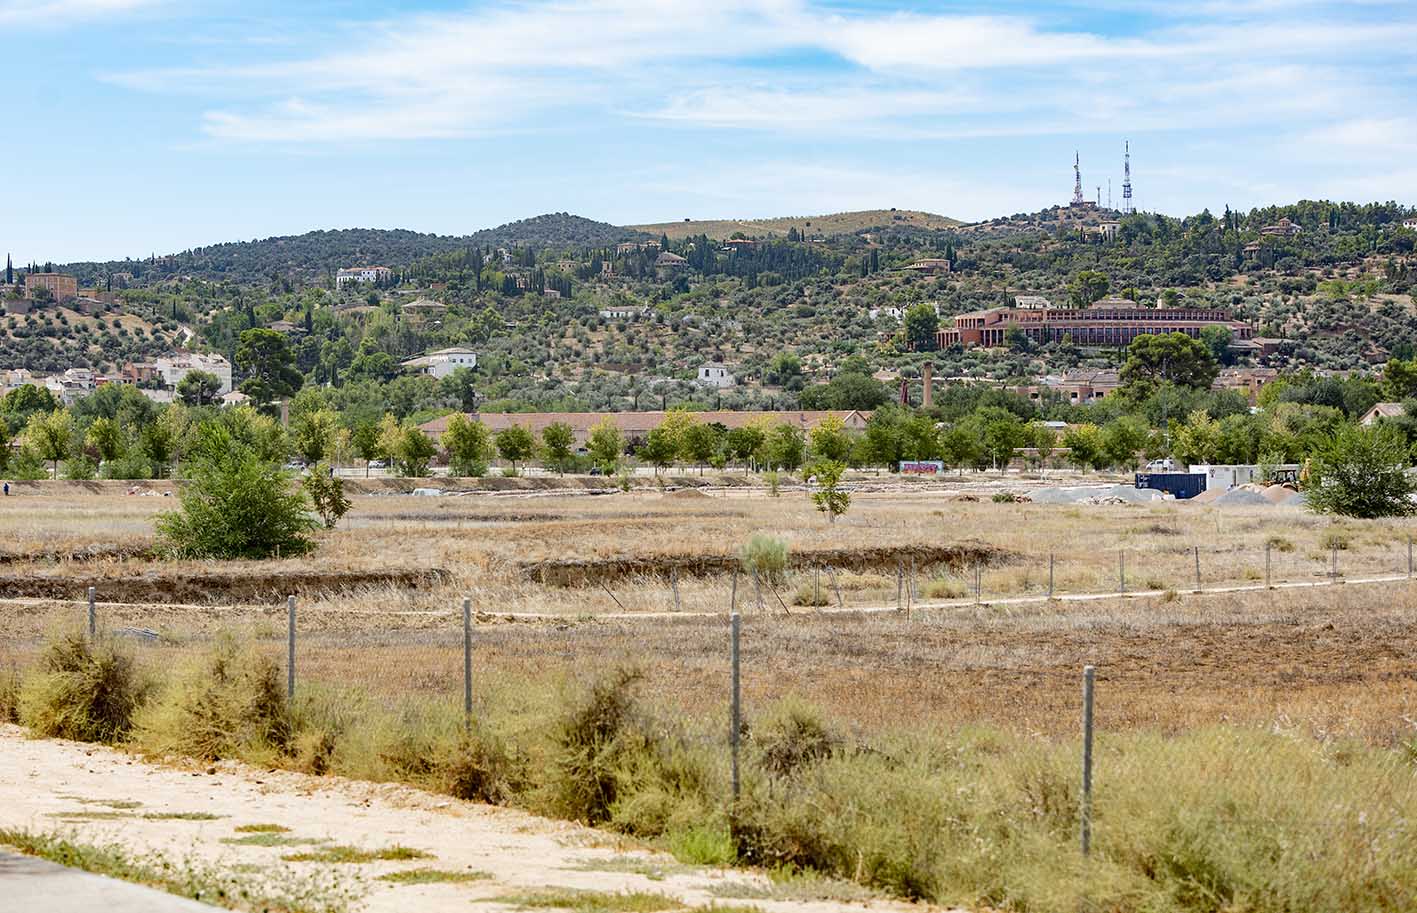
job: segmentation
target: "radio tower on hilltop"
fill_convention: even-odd
[[[1075,185],[1072,202],[1073,206],[1081,206],[1085,204],[1080,177],[1080,158],[1077,152],[1075,152]]]
[[[1132,202],[1132,189],[1130,177],[1130,168],[1129,141],[1126,141],[1124,148],[1124,177],[1122,193],[1123,201],[1123,205],[1122,210],[1124,214],[1132,214],[1134,210]]]

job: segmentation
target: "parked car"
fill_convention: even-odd
[[[368,465],[370,469],[384,469],[387,465],[386,461],[382,460],[373,460]]]
[[[1146,467],[1146,472],[1151,473],[1167,473],[1177,471],[1177,465],[1172,459],[1167,458],[1150,461]]]

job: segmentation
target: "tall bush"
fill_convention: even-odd
[[[279,465],[263,458],[248,445],[237,440],[222,426],[211,422],[198,430],[198,441],[186,465],[189,482],[180,489],[181,509],[160,515],[156,523],[160,545],[172,555],[191,558],[260,559],[297,556],[308,552],[315,546],[308,534],[320,525],[310,514],[310,505],[303,491],[292,487],[291,479]]]

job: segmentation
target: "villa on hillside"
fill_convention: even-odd
[[[1220,326],[1230,330],[1234,339],[1247,340],[1254,334],[1248,324],[1234,320],[1223,310],[1184,307],[1172,308],[1144,308],[1127,299],[1104,299],[1087,308],[1035,308],[999,307],[957,315],[952,325],[937,330],[937,343],[940,348],[958,345],[966,347],[998,347],[1006,344],[1006,334],[1014,327],[1030,341],[1038,344],[1061,341],[1066,337],[1078,346],[1101,347],[1125,347],[1139,336],[1179,332],[1197,339],[1206,327]]]

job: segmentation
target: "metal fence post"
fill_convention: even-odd
[[[1410,579],[1414,574],[1413,556],[1413,538],[1409,533],[1407,544],[1407,575]]]
[[[1202,582],[1200,565],[1199,550],[1198,545],[1194,550],[1195,578],[1196,583],[1195,590],[1198,593],[1202,591]]]
[[[294,699],[296,676],[296,598],[293,594],[287,597],[288,627],[287,687],[288,699]]]
[[[730,614],[736,613],[736,596],[738,576],[738,565],[735,563],[733,567],[730,602]]]
[[[1124,595],[1126,591],[1125,562],[1125,554],[1124,550],[1119,549],[1119,592]]]
[[[1332,555],[1330,576],[1332,581],[1336,582],[1338,578],[1338,546],[1334,544],[1331,548]]]
[[[1054,595],[1054,555],[1051,551],[1049,554],[1048,573],[1048,598],[1052,599]]]
[[[738,801],[740,793],[740,774],[739,761],[741,722],[740,661],[740,638],[741,616],[735,612],[730,615],[731,636],[730,641],[731,681],[731,727],[730,731],[732,795],[734,803]]]
[[[754,591],[755,608],[759,610],[763,608],[761,593],[760,577],[757,569],[755,565],[752,572]]]
[[[670,581],[674,599],[674,607],[676,612],[680,610],[681,606],[681,602],[679,590],[677,584],[677,566],[672,566],[670,572]]]
[[[976,605],[982,603],[982,572],[980,563],[976,562],[974,566],[974,585]]]
[[[469,597],[464,597],[462,605],[463,626],[464,678],[464,705],[465,729],[470,730],[472,719],[472,624],[471,601]]]
[[[1266,541],[1265,546],[1265,585],[1267,589],[1272,588],[1272,573],[1271,542]]]
[[[88,629],[89,640],[93,641],[96,637],[96,588],[90,585],[87,589]]]
[[[901,610],[904,606],[903,599],[903,560],[898,558],[897,567],[897,610]]]
[[[1080,835],[1082,855],[1086,856],[1090,853],[1091,833],[1092,785],[1092,765],[1094,718],[1093,708],[1094,698],[1095,666],[1087,665],[1084,669],[1083,694],[1083,732],[1082,787],[1080,823]]]

